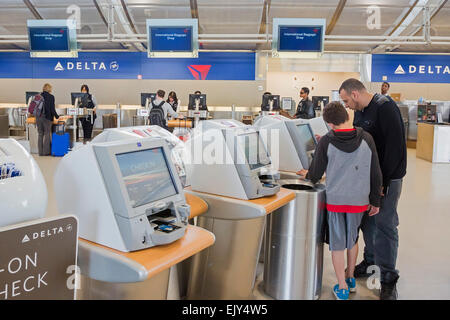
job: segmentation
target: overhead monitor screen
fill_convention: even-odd
[[[180,27],[155,27],[151,26],[149,31],[150,35],[151,46],[150,51],[155,52],[188,52],[192,51],[192,26]]]
[[[57,51],[66,52],[70,51],[68,28],[66,27],[29,27],[29,37],[30,51],[43,52],[52,52]]]
[[[322,26],[279,26],[279,38],[278,51],[290,51],[315,52],[322,52]]]
[[[244,150],[247,162],[248,162],[251,170],[259,168],[271,164],[270,159],[264,144],[258,133],[255,132],[250,134],[240,135],[238,138],[238,142]]]
[[[163,149],[161,147],[157,148],[118,154],[116,156],[127,192],[133,208],[139,207],[177,194],[176,187],[171,175]]]
[[[308,124],[299,124],[301,125],[297,125],[298,131],[300,135],[302,141],[307,152],[314,151],[316,146],[316,145],[313,134]]]

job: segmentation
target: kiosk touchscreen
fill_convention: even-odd
[[[165,140],[159,139],[139,139],[91,144],[76,150],[61,160],[55,175],[55,190],[59,212],[64,213],[69,212],[79,217],[80,237],[121,251],[133,251],[173,242],[184,235],[190,212],[190,206],[186,204],[182,186],[170,157],[170,152]]]
[[[302,169],[309,169],[317,142],[313,131],[308,121],[301,119],[289,119],[279,115],[274,116],[266,116],[259,118],[255,125],[259,130],[267,130],[267,134],[265,137],[265,142],[269,150],[274,150],[272,146],[278,147],[279,157],[279,170],[286,171],[295,172]],[[273,137],[270,130],[276,130],[279,132],[277,141],[272,141]]]
[[[147,110],[152,101],[156,99],[156,93],[141,93],[141,106],[146,108]]]
[[[274,195],[280,190],[280,185],[262,182],[260,176],[267,175],[271,170],[271,160],[259,133],[256,129],[235,120],[209,120],[203,122],[195,131],[193,137],[187,142],[186,147],[191,154],[191,158],[187,165],[188,177],[191,183],[192,190],[247,200]],[[196,158],[200,152],[201,159]]]
[[[79,92],[75,93],[76,92],[72,92],[71,95],[71,104],[76,107],[78,107],[83,103],[81,102],[85,101],[88,97],[87,93],[83,93]]]
[[[206,94],[191,94],[190,93],[189,98],[188,110],[207,110],[206,99]]]

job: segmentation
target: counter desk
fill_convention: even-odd
[[[450,163],[450,124],[442,124],[424,123],[418,122],[416,157],[435,163]]]

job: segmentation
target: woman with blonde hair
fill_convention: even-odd
[[[44,100],[43,111],[40,117],[37,118],[36,121],[38,132],[38,150],[40,156],[47,156],[51,154],[51,137],[53,120],[54,118],[58,119],[59,115],[56,113],[55,104],[55,97],[51,94],[52,90],[52,86],[47,82],[43,87],[43,91],[41,94]]]

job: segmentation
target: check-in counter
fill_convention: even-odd
[[[82,274],[81,279],[81,289],[77,291],[77,299],[154,299],[163,300],[168,298],[168,291],[177,291],[179,286],[175,266],[181,262],[214,244],[215,238],[211,232],[199,227],[188,225],[185,235],[180,239],[170,244],[133,252],[123,252],[80,238],[79,243],[78,263]],[[191,207],[190,220],[208,211],[208,205],[201,198],[185,193],[186,201]]]
[[[418,123],[416,157],[435,163],[450,163],[450,124]]]

